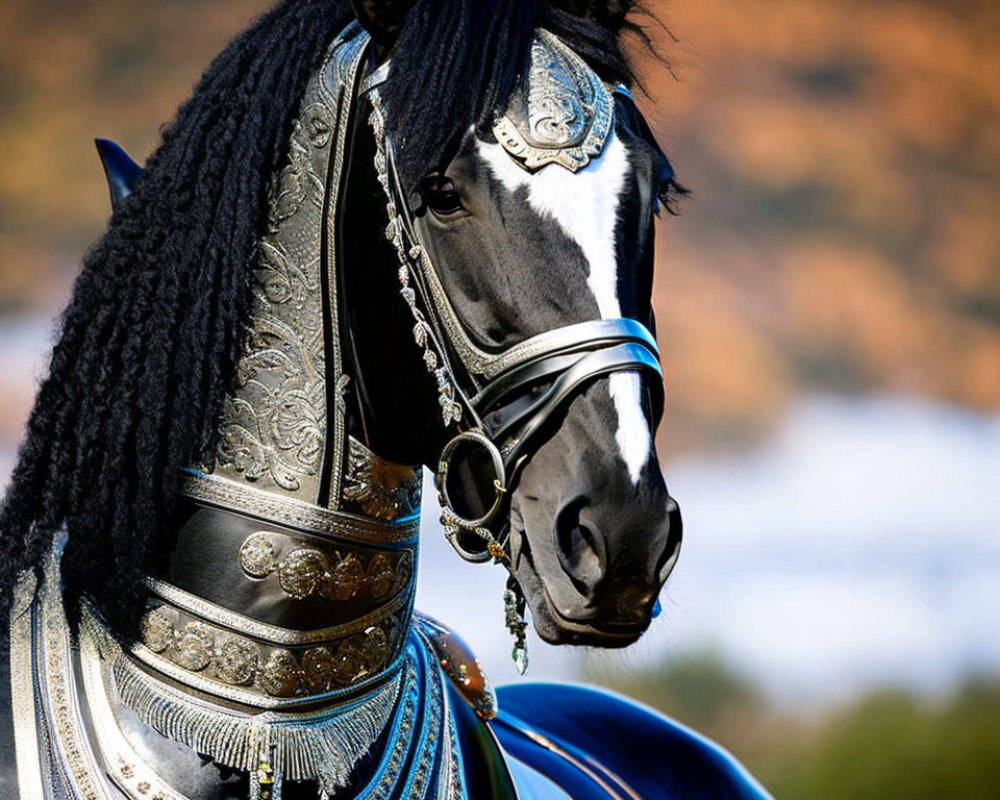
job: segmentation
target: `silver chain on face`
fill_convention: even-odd
[[[374,163],[379,181],[384,191],[389,222],[385,230],[386,237],[395,247],[399,261],[398,276],[400,292],[414,319],[413,338],[423,352],[423,360],[427,369],[436,379],[444,427],[459,424],[463,417],[463,405],[456,399],[459,395],[456,382],[447,364],[443,348],[436,339],[433,329],[426,316],[417,304],[417,293],[412,284],[415,265],[428,257],[420,243],[411,242],[408,248],[404,235],[404,226],[398,211],[396,198],[389,174],[389,158],[383,105],[377,86],[368,91],[372,106],[369,122],[375,136],[376,152]],[[524,597],[516,580],[509,553],[487,526],[464,524],[442,496],[440,521],[446,537],[456,551],[463,554],[457,540],[460,531],[468,531],[487,543],[486,557],[505,568],[509,577],[504,594],[505,626],[515,638],[512,657],[520,673],[525,674],[528,664]],[[475,429],[482,429],[477,417],[473,422]]]
[[[433,375],[437,383],[439,403],[444,427],[461,422],[463,412],[462,406],[456,399],[456,383],[445,362],[442,349],[436,341],[431,327],[425,315],[417,304],[417,294],[412,284],[412,263],[424,257],[423,247],[413,242],[408,249],[404,239],[403,226],[398,211],[388,172],[388,158],[386,148],[385,122],[381,99],[377,87],[369,92],[373,108],[369,121],[375,136],[376,146],[375,165],[379,181],[383,188],[387,200],[386,205],[389,221],[385,231],[388,239],[395,246],[399,260],[398,277],[401,295],[409,308],[415,323],[412,330],[415,343],[423,350],[423,361],[429,373]]]
[[[427,257],[420,243],[412,243],[407,247],[403,224],[398,212],[396,199],[389,173],[389,159],[387,151],[385,121],[381,97],[377,88],[372,88],[369,94],[373,108],[369,121],[375,136],[376,147],[375,166],[378,178],[386,197],[386,208],[389,219],[385,232],[387,239],[395,246],[400,263],[398,274],[401,295],[409,308],[415,322],[413,329],[414,340],[423,351],[423,359],[428,371],[436,378],[443,423],[447,426],[460,423],[463,416],[463,405],[456,400],[457,385],[445,361],[442,346],[437,342],[430,324],[417,303],[417,294],[412,285],[413,263]],[[442,503],[441,523],[448,541],[458,550],[456,539],[461,530],[469,531],[483,540],[489,547],[489,554],[496,559],[509,561],[506,551],[493,533],[485,526],[463,524],[461,519],[446,503]]]

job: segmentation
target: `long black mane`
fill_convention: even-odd
[[[120,634],[132,637],[141,603],[141,577],[157,554],[166,549],[181,467],[212,460],[221,401],[238,358],[251,309],[250,267],[266,215],[270,181],[284,161],[290,124],[305,86],[333,37],[352,17],[346,0],[283,0],[230,43],[212,63],[168,127],[137,188],[84,259],[69,305],[63,314],[48,373],[39,391],[0,518],[0,612],[4,619],[14,583],[23,570],[38,569],[58,530],[70,532],[63,569],[70,612],[83,593],[89,594]],[[565,38],[606,80],[630,82],[630,73],[614,29],[532,0],[418,0],[408,17],[395,51],[386,97],[390,125],[400,138],[401,167],[410,177],[441,163],[457,136],[472,124],[484,126],[504,103],[526,60],[533,30],[541,24]]]

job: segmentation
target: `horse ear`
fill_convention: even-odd
[[[112,211],[117,210],[132,191],[144,171],[121,147],[111,140],[97,138],[95,142],[105,173],[111,197]]]
[[[556,5],[564,10],[577,16],[596,21],[613,32],[617,32],[623,22],[625,17],[635,5],[635,0],[557,0]]]
[[[390,50],[401,30],[407,13],[415,0],[349,0],[355,15],[362,26],[370,35],[379,53],[383,54]]]

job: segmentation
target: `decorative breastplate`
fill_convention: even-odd
[[[253,315],[231,391],[224,400],[215,463],[188,472],[183,489],[186,503],[170,562],[148,582],[153,603],[144,623],[140,659],[171,678],[227,699],[269,708],[328,698],[369,684],[398,666],[412,609],[420,499],[420,471],[386,462],[346,434],[343,393],[350,380],[342,369],[332,211],[337,206],[355,90],[368,38],[355,24],[340,35],[306,89],[290,137],[288,162],[273,182],[268,222],[253,274]]]
[[[383,729],[405,674],[415,587],[420,498],[420,470],[388,463],[346,434],[344,392],[351,379],[342,370],[333,211],[337,207],[355,91],[369,36],[353,25],[340,35],[305,91],[290,137],[288,162],[273,182],[269,217],[254,271],[252,320],[230,393],[224,400],[214,463],[187,471],[173,550],[147,584],[150,604],[141,624],[141,640],[115,662],[115,682],[123,703],[154,729],[224,763],[247,769],[262,745],[247,746],[246,720],[263,720],[281,770],[291,779],[326,773],[338,780]],[[318,729],[349,731],[348,742],[315,742]],[[237,711],[235,722],[220,722],[219,707]],[[331,774],[330,753],[340,758]],[[234,741],[247,751],[229,752]]]
[[[186,680],[165,681],[142,661],[125,652],[87,604],[75,635],[65,617],[59,572],[65,537],[59,537],[39,586],[28,572],[17,588],[11,621],[11,682],[20,797],[40,800],[198,800],[173,788],[169,764],[157,759],[164,753],[137,743],[121,725],[120,707],[123,703],[154,729],[223,765],[248,773],[249,800],[280,800],[284,780],[317,780],[320,797],[330,797],[348,783],[354,765],[380,736],[385,746],[372,756],[373,770],[354,796],[366,800],[401,796],[414,800],[462,800],[468,797],[458,730],[438,661],[457,662],[449,640],[429,620],[409,629],[397,667],[386,682],[355,692],[347,702],[262,711],[192,691]],[[155,610],[147,619],[147,643],[155,648],[175,647],[185,670],[215,670],[214,676],[231,685],[252,686],[255,673],[232,638],[213,648],[200,621],[178,629],[177,622]],[[285,665],[265,680],[283,682],[296,671]]]

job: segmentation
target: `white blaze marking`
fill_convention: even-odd
[[[566,235],[578,244],[589,264],[588,285],[595,298],[602,318],[621,318],[621,309],[617,292],[617,260],[615,235],[619,201],[629,165],[626,148],[612,131],[607,140],[601,156],[579,172],[573,173],[557,165],[549,165],[531,174],[515,164],[501,145],[478,142],[480,154],[498,180],[511,192],[522,186],[527,188],[529,204],[542,216],[554,219]],[[609,391],[619,418],[616,440],[632,480],[636,485],[652,450],[652,440],[641,404],[640,381],[637,373],[614,373],[609,380]]]

